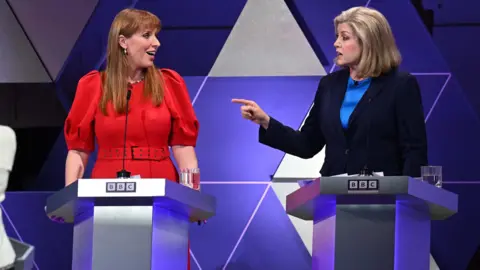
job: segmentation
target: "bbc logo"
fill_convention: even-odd
[[[379,181],[376,179],[372,179],[370,180],[348,180],[348,190],[352,190],[356,191],[367,190],[369,191],[374,190],[379,190]]]
[[[125,192],[129,193],[136,192],[136,183],[134,182],[107,182],[106,185],[106,192],[109,193],[117,193]]]

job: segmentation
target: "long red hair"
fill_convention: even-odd
[[[120,114],[125,113],[126,107],[126,94],[128,86],[129,64],[127,58],[119,44],[119,38],[121,34],[127,38],[140,31],[147,29],[154,30],[157,34],[161,29],[161,21],[157,16],[147,11],[135,9],[124,9],[116,15],[113,21],[109,32],[107,49],[106,66],[105,72],[102,74],[103,88],[100,104],[100,108],[103,114],[107,115],[107,104],[111,102],[116,113]],[[154,106],[160,105],[164,97],[164,85],[162,76],[156,67],[153,65],[145,69],[144,80],[144,96],[151,99]]]

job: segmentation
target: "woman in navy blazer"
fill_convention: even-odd
[[[261,143],[301,158],[310,158],[326,147],[325,160],[320,172],[323,177],[347,173],[352,174],[381,172],[385,175],[406,175],[419,178],[421,166],[427,165],[427,143],[423,109],[420,91],[416,78],[410,74],[398,70],[401,60],[389,23],[381,13],[373,9],[364,7],[356,7],[345,11],[335,18],[334,22],[337,38],[334,44],[337,54],[335,64],[345,68],[327,75],[320,80],[313,106],[301,130],[297,131],[284,125],[264,112],[254,101],[234,98],[233,103],[240,103],[242,116],[260,125],[259,138]]]

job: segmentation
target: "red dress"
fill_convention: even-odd
[[[199,125],[191,103],[185,83],[181,76],[173,70],[161,69],[165,84],[165,91],[164,100],[158,108],[153,106],[151,100],[143,97],[144,81],[133,84],[129,107],[128,123],[126,144],[127,154],[125,165],[126,170],[131,172],[132,176],[139,175],[143,178],[165,178],[178,182],[178,174],[170,156],[169,146],[178,145],[195,146],[197,141]],[[91,71],[79,80],[75,98],[65,123],[64,131],[68,150],[80,150],[91,153],[94,149],[95,138],[98,145],[98,155],[92,173],[91,178],[116,178],[116,172],[122,169],[122,156],[124,137],[125,115],[116,115],[110,102],[107,107],[108,116],[103,115],[99,107],[102,90],[101,72]],[[190,269],[190,259],[187,267]]]

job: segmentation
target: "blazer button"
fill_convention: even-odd
[[[346,149],[345,151],[345,155],[348,155],[349,153],[349,149]]]

